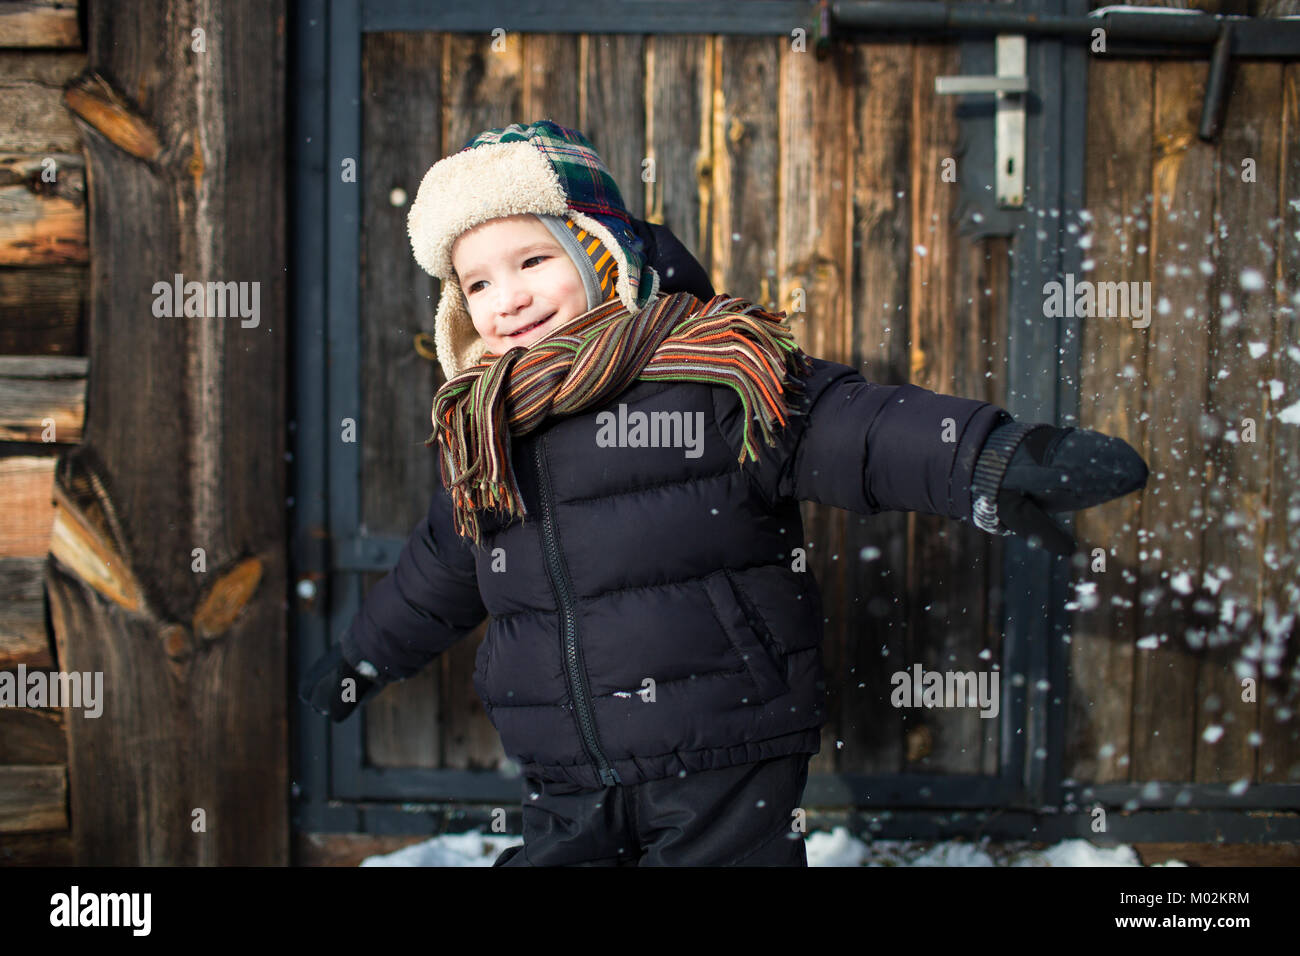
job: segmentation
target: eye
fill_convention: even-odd
[[[466,295],[473,294],[476,290],[482,283],[483,280],[478,280],[465,290]]]
[[[544,260],[550,257],[543,254],[539,254],[531,257],[524,262],[524,267],[527,267],[529,262]]]

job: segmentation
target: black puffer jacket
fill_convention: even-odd
[[[992,404],[934,393],[913,385],[875,386],[849,367],[816,359],[797,413],[759,462],[738,465],[743,412],[733,389],[705,384],[638,381],[610,404],[568,418],[555,418],[511,445],[511,458],[528,517],[507,522],[497,512],[482,512],[483,549],[475,549],[453,531],[449,497],[439,483],[426,518],[415,527],[395,568],[371,589],[341,644],[348,662],[371,661],[384,682],[409,677],[492,614],[490,627],[477,655],[474,683],[507,753],[530,775],[592,788],[615,782],[629,784],[798,752],[817,753],[825,715],[821,601],[814,577],[793,555],[805,544],[798,500],[811,500],[863,513],[906,509],[969,520],[971,472],[987,434],[1010,416]],[[621,412],[676,412],[703,426],[697,453],[694,447],[598,447],[599,412]]]

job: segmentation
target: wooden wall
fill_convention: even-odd
[[[289,850],[286,478],[287,320],[285,10],[282,5],[233,0],[217,10],[196,10],[185,0],[148,0],[118,5],[25,0],[0,7],[0,384],[0,589],[0,666],[94,674],[102,680],[101,711],[0,709],[0,862],[103,864],[284,864]],[[256,296],[256,323],[211,308],[162,321],[154,309],[154,283],[181,273],[194,282],[247,282]]]
[[[62,86],[87,64],[75,7],[47,1],[0,6],[0,669],[14,674],[19,666],[46,671],[60,669],[59,655],[47,622],[44,580],[54,518],[53,485],[57,454],[82,439],[87,365],[84,314],[89,283],[83,145],[70,113],[63,105]],[[0,865],[30,862],[56,864],[72,862],[68,805],[68,749],[63,708],[0,708]]]

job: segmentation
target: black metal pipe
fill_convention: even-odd
[[[1001,9],[996,5],[945,2],[888,0],[841,0],[830,5],[835,25],[852,29],[889,30],[914,30],[930,32],[960,32],[983,31],[1061,36],[1090,36],[1098,28],[1105,30],[1108,39],[1156,40],[1173,43],[1212,44],[1219,38],[1221,23],[1230,19],[1202,13],[1140,13],[1117,11],[1095,16],[1040,14]]]
[[[1233,28],[1231,22],[1224,22],[1221,32],[1215,44],[1211,57],[1198,133],[1199,138],[1205,141],[1213,141],[1217,135],[1226,93],[1231,54]]]

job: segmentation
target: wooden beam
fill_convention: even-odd
[[[312,833],[299,833],[295,840],[295,865],[317,867],[358,867],[362,860],[371,856],[391,853],[429,839],[427,835],[407,836],[360,834]]]
[[[1201,843],[1134,843],[1133,848],[1138,854],[1143,866],[1151,866],[1171,860],[1177,860],[1192,866],[1247,866],[1294,867],[1300,865],[1300,845],[1289,843],[1268,845]]]
[[[65,867],[73,865],[74,859],[70,829],[63,829],[28,833],[6,834],[4,840],[0,842],[0,866],[52,866]]]
[[[48,668],[54,665],[45,621],[43,588],[46,559],[42,557],[0,557],[0,669],[12,669],[22,664],[30,668]],[[4,733],[0,731],[0,755],[4,752]]]
[[[0,50],[0,151],[18,153],[77,152],[80,148],[80,139],[72,117],[62,104],[62,86],[85,67],[85,54],[80,52],[62,53]]]
[[[0,6],[0,33],[5,47],[55,48],[80,47],[82,42],[78,18],[78,3],[74,0],[10,0]]]
[[[85,383],[88,361],[82,357],[0,356],[0,440],[75,443],[81,440],[84,417]]]
[[[289,858],[289,779],[286,602],[286,242],[285,1],[232,0],[206,28],[206,52],[191,45],[192,5],[182,0],[139,0],[127,16],[109,4],[88,5],[86,71],[67,86],[65,99],[85,137],[88,233],[95,256],[87,320],[88,414],[83,441],[60,458],[55,493],[59,505],[46,585],[60,664],[64,670],[104,673],[103,715],[67,721],[69,803],[77,865],[285,865]],[[187,281],[257,283],[262,321],[247,328],[237,317],[193,316],[159,319],[152,313],[153,286],[179,274]]]
[[[38,266],[84,264],[88,257],[84,204],[84,173],[82,156],[74,153],[52,153],[44,155],[24,154],[0,154],[0,208],[5,212],[0,218],[0,266]]]
[[[0,832],[9,833],[16,832],[63,829],[68,826],[67,805],[67,768],[62,765],[14,765],[0,767]]]
[[[65,730],[65,710],[61,708],[41,707],[0,707],[0,765],[67,765],[67,748]]]
[[[0,355],[78,356],[84,354],[84,336],[82,330],[82,315],[89,282],[86,266],[0,269]]]
[[[0,557],[17,557],[34,558],[43,557],[49,549],[54,516],[52,493],[55,458],[47,456],[14,455],[0,459]]]

